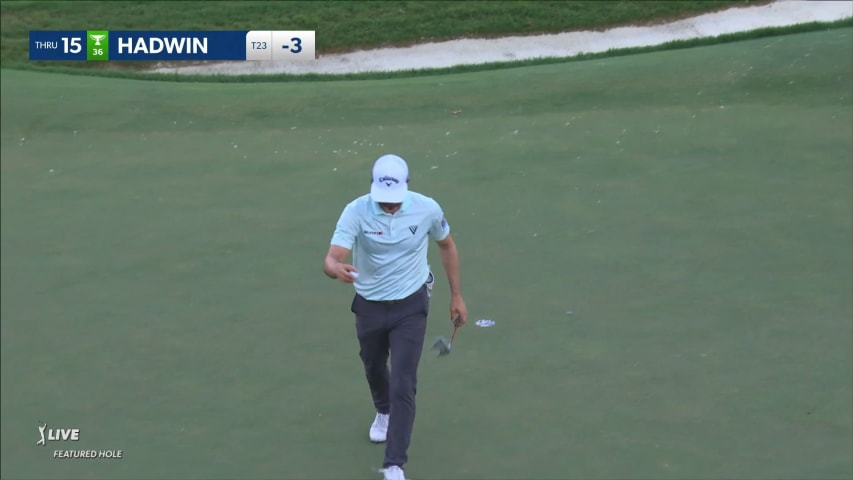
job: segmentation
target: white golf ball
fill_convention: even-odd
[[[355,271],[351,271],[349,272],[352,277],[357,279],[359,277],[359,273]]]

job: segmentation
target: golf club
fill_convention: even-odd
[[[439,336],[434,343],[432,348],[435,350],[438,350],[438,356],[441,357],[450,354],[451,348],[452,343],[455,337],[456,332],[460,325],[461,317],[457,316],[453,322],[453,328],[450,340],[448,341],[446,338]]]

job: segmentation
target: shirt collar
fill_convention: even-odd
[[[400,213],[404,212],[412,205],[412,201],[410,192],[407,192],[399,211],[397,212]],[[378,203],[371,200],[372,210],[375,215],[389,215],[380,208]]]

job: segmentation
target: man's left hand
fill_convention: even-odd
[[[458,325],[461,326],[465,324],[467,320],[468,313],[467,308],[463,299],[461,296],[455,296],[451,298],[450,311],[451,322],[455,321],[457,317],[459,318]]]

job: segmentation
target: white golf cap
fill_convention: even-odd
[[[401,157],[389,154],[381,157],[377,159],[373,167],[372,180],[370,195],[372,200],[378,203],[402,203],[404,200],[408,191],[407,185],[408,181],[408,168],[406,163]]]

